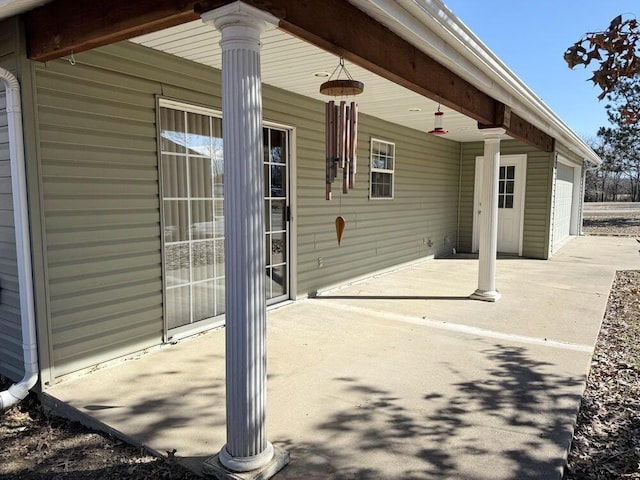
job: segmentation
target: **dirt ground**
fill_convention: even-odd
[[[640,479],[640,271],[618,272],[610,298],[593,359],[585,393],[582,401],[564,480],[593,480]],[[19,405],[0,414],[0,480],[19,479],[47,480],[114,479],[144,480],[151,479],[187,480],[200,478],[179,465],[172,457],[158,459],[142,450],[72,422],[53,416],[42,407],[34,395]],[[584,233],[615,235],[640,236],[640,216],[620,215],[612,217],[585,217]],[[8,386],[7,380],[0,377],[0,390]]]
[[[605,316],[593,356],[586,389],[583,397],[568,459],[564,480],[595,480],[640,479],[640,271],[622,271],[617,274],[609,299]]]
[[[27,400],[1,414],[0,421],[0,480],[18,479],[49,480],[81,480],[96,479],[113,480],[117,479],[144,480],[150,479],[185,480],[200,478],[186,470],[170,458],[162,459],[151,456],[146,452],[103,434],[92,431],[77,423],[68,421],[52,415],[41,406],[35,396],[30,395]],[[0,390],[8,387],[10,383],[0,377]]]

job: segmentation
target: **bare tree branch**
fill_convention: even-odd
[[[590,80],[603,91],[598,97],[601,100],[611,93],[621,80],[637,78],[640,73],[640,23],[634,18],[624,19],[621,15],[614,18],[606,30],[597,32],[587,32],[584,37],[568,48],[563,57],[571,70],[580,64],[586,67],[593,63],[598,64]],[[636,104],[628,102],[620,112],[627,123],[638,123],[640,119],[640,107]]]

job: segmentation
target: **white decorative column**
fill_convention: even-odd
[[[204,473],[220,478],[239,478],[226,472],[251,472],[241,478],[269,478],[288,463],[288,454],[279,450],[274,456],[274,448],[266,436],[266,306],[265,277],[266,273],[263,174],[262,100],[260,61],[260,37],[267,27],[277,25],[279,20],[269,14],[239,1],[203,14],[202,18],[205,23],[212,24],[221,32],[224,175],[226,338],[226,408],[227,442],[218,455],[207,460],[203,466]]]
[[[474,299],[495,302],[501,297],[495,286],[498,224],[498,192],[500,157],[500,137],[506,133],[504,128],[491,128],[483,131],[484,139],[484,149],[482,187],[480,198],[479,261],[478,289],[470,297]]]

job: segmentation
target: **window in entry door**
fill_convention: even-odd
[[[499,182],[498,205],[499,208],[513,208],[514,202],[515,176],[515,168],[514,164],[509,166],[501,166],[499,172]]]

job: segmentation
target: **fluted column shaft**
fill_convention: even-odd
[[[264,223],[263,160],[262,105],[260,59],[260,36],[267,26],[266,15],[243,4],[232,4],[202,15],[205,24],[212,22],[222,35],[222,74],[224,177],[226,331],[226,395],[227,441],[219,456],[221,463],[230,470],[242,472],[257,469],[269,462],[273,456],[273,446],[267,441],[265,416],[266,402],[266,317]]]
[[[479,261],[478,288],[471,297],[480,300],[495,301],[501,297],[496,288],[495,280],[496,274],[497,238],[498,230],[498,191],[500,160],[500,139],[506,130],[499,128],[485,130],[482,187],[480,198]]]

